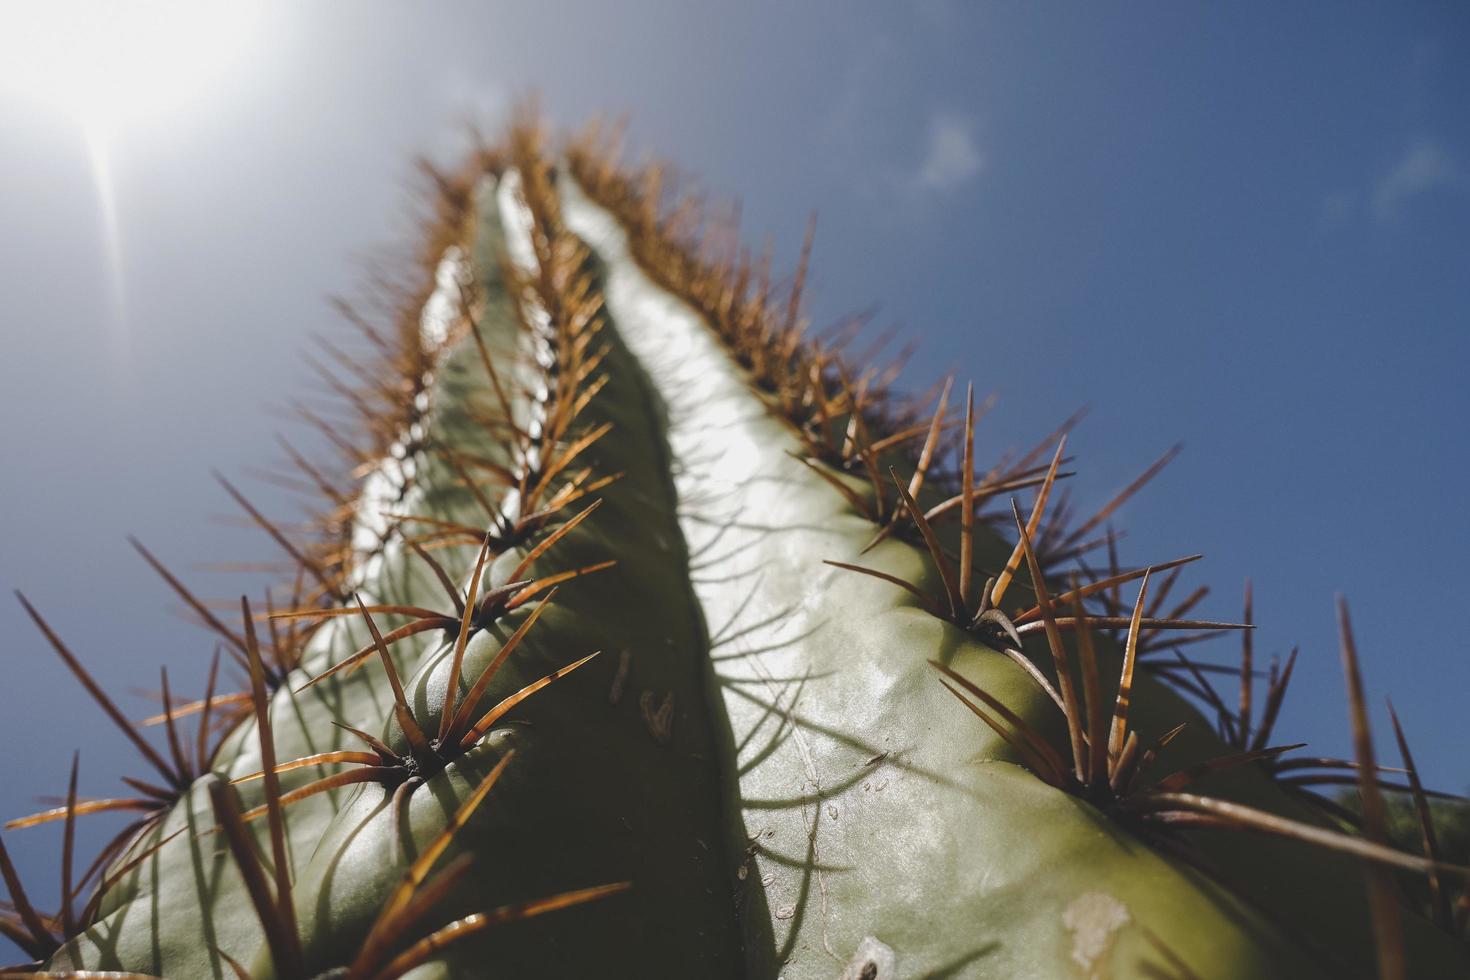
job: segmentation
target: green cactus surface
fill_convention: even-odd
[[[223,649],[203,700],[186,703],[165,689],[164,714],[146,735],[88,677],[82,652],[23,598],[46,638],[155,769],[112,800],[80,799],[75,774],[65,806],[9,824],[9,847],[32,825],[114,810],[135,818],[88,871],[65,871],[63,910],[37,912],[0,846],[11,901],[0,926],[33,960],[14,975],[136,975],[173,978],[746,977],[759,979],[1466,976],[1464,869],[1426,849],[1396,850],[1384,836],[1383,792],[1425,804],[1411,761],[1401,788],[1373,760],[1345,608],[1344,655],[1361,750],[1356,760],[1314,760],[1273,733],[1292,667],[1273,664],[1262,694],[1245,623],[1199,622],[1176,580],[1197,555],[1132,570],[1118,567],[1106,519],[1134,486],[1095,518],[1068,523],[1054,491],[1068,473],[1067,432],[992,466],[974,460],[975,397],[949,382],[911,400],[888,389],[896,369],[849,352],[850,333],[808,336],[801,311],[810,236],[795,274],[781,287],[712,211],[665,193],[661,168],[624,171],[597,130],[554,147],[535,121],[521,121],[500,148],[479,148],[461,174],[432,173],[437,201],[418,286],[386,326],[356,316],[372,358],[344,361],[336,386],[364,419],[355,436],[307,414],[347,459],[287,451],[325,501],[314,539],[292,538],[225,485],[300,568],[294,580],[223,615],[138,545]],[[1222,632],[1244,634],[1240,700],[1228,707],[1202,669],[1170,646]],[[1310,791],[1312,773],[1332,789],[1357,779],[1362,805],[1350,810]]]

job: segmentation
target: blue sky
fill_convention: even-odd
[[[0,585],[24,589],[113,689],[154,688],[158,662],[188,691],[202,686],[209,638],[166,614],[172,600],[122,540],[132,531],[178,568],[272,555],[268,541],[209,519],[231,507],[207,474],[212,465],[235,477],[276,457],[272,432],[293,429],[270,412],[309,383],[298,353],[311,330],[341,331],[323,297],[356,291],[371,247],[408,240],[407,182],[413,153],[451,157],[465,114],[494,123],[518,97],[536,91],[555,122],[571,126],[600,111],[631,114],[631,145],[672,159],[717,197],[743,199],[747,237],[791,258],[811,209],[820,213],[810,298],[817,323],[878,304],[878,321],[923,342],[908,377],[915,386],[948,369],[1001,396],[978,438],[982,453],[1030,443],[1083,404],[1092,412],[1075,435],[1079,503],[1098,505],[1176,440],[1186,451],[1121,517],[1130,563],[1206,553],[1191,580],[1215,587],[1205,611],[1234,616],[1245,576],[1255,579],[1260,651],[1303,649],[1279,732],[1332,755],[1349,751],[1331,602],[1337,590],[1350,598],[1373,697],[1393,696],[1430,780],[1452,789],[1470,785],[1457,730],[1470,677],[1463,637],[1470,386],[1470,8],[1462,4],[1132,5],[1125,7],[942,3],[796,4],[403,4],[276,4],[225,28],[203,25],[148,54],[164,84],[110,109],[100,144],[31,77],[0,67],[0,416]],[[102,794],[140,763],[109,731],[13,604],[0,604],[8,676],[3,774],[8,815],[63,789],[71,747],[82,742],[82,790]],[[5,7],[0,35],[65,68],[44,8]],[[43,896],[54,873],[47,831],[34,831],[21,868]],[[228,597],[250,583],[237,575],[193,572],[204,591]],[[291,514],[287,495],[259,486],[253,495],[273,513]]]

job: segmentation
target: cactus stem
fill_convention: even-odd
[[[863,315],[813,334],[804,309],[816,220],[811,219],[792,275],[773,277],[772,252],[740,247],[737,208],[724,226],[658,165],[625,176],[591,138],[568,148],[566,177],[535,118],[521,119],[503,156],[481,148],[464,176],[422,168],[438,188],[421,289],[378,279],[394,320],[378,325],[342,303],[371,360],[317,336],[307,360],[319,391],[292,406],[343,453],[331,466],[285,442],[264,480],[319,497],[308,522],[270,522],[223,476],[220,483],[292,563],[290,599],[240,600],[244,631],[133,543],[197,619],[219,635],[203,700],[184,704],[161,671],[162,733],[144,740],[21,597],[66,664],[163,777],[124,778],[136,798],[80,799],[75,756],[63,805],[9,826],[63,821],[61,909],[46,917],[29,905],[0,842],[0,870],[17,901],[0,912],[0,930],[54,969],[132,967],[173,975],[270,975],[282,980],[394,980],[408,974],[644,972],[720,976],[751,975],[890,971],[896,954],[916,973],[971,968],[946,931],[906,915],[908,884],[948,876],[924,901],[963,936],[1013,929],[986,972],[1051,974],[1067,962],[1050,941],[1053,908],[1076,940],[1102,930],[1091,972],[1126,972],[1125,957],[1163,956],[1172,975],[1195,976],[1171,943],[1216,971],[1312,973],[1349,912],[1340,859],[1292,865],[1294,846],[1250,854],[1191,828],[1267,834],[1429,876],[1434,918],[1458,930],[1470,908],[1442,888],[1470,871],[1442,862],[1425,791],[1395,716],[1403,770],[1373,760],[1351,633],[1342,615],[1356,760],[1286,757],[1301,745],[1268,745],[1297,659],[1258,663],[1249,583],[1242,624],[1193,618],[1206,589],[1179,584],[1198,554],[1136,569],[1120,566],[1112,516],[1179,451],[1175,446],[1086,520],[1076,520],[1068,450],[1076,413],[1032,449],[976,467],[975,426],[989,409],[966,384],[961,414],[953,376],[909,396],[891,391],[912,346],[892,352],[886,335],[853,362]],[[507,905],[501,876],[532,875],[525,894],[547,894],[584,860],[602,881],[639,875],[634,898],[572,921],[579,944],[507,938],[502,959],[450,947],[493,926],[617,894],[626,881]],[[76,818],[116,810],[134,821],[78,879],[73,868]],[[1381,873],[1368,875],[1379,959],[1388,974],[1404,971],[1405,943]],[[1425,853],[1386,846],[1380,790],[1412,794]],[[598,657],[597,647],[619,653],[612,689],[589,675],[535,701],[513,733],[505,723],[529,698]],[[1229,629],[1243,629],[1239,664],[1196,664],[1179,649]],[[951,695],[985,726],[925,739],[935,699]],[[1162,679],[1212,708],[1221,738],[1185,729]],[[1270,889],[1236,887],[1210,857],[1270,867]],[[1458,960],[1405,917],[1416,968]],[[250,672],[247,693],[216,693],[221,650]],[[1314,795],[1313,787],[1357,785],[1363,817]],[[1299,797],[1363,832],[1291,819]],[[812,570],[832,541],[844,552],[826,564],[884,582],[885,588]],[[198,825],[198,772],[218,825],[162,850]],[[383,672],[293,698],[293,691],[344,677],[376,658]],[[650,304],[649,277],[695,309]],[[196,844],[220,832],[233,870]],[[995,507],[1022,490],[1036,491],[1027,513]],[[501,781],[512,757],[536,760],[525,777]],[[567,586],[621,561],[630,573]],[[955,830],[984,843],[954,850]],[[228,723],[213,763],[208,741]],[[1015,889],[1040,872],[1049,887]],[[1215,673],[1239,689],[1222,699]]]

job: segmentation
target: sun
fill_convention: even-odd
[[[34,0],[29,4],[7,3],[0,15],[0,90],[74,118],[92,141],[104,141],[124,128],[172,117],[206,99],[211,86],[236,67],[256,31],[260,8],[251,2],[216,2],[212,0]]]
[[[110,309],[109,330],[120,372],[129,359],[125,266],[112,159],[113,144],[126,133],[162,125],[178,133],[191,112],[206,109],[230,71],[240,69],[258,29],[260,7],[247,0],[34,0],[30,4],[6,3],[0,10],[0,96],[37,107],[78,127],[86,149],[97,197],[100,241],[106,280],[101,285]]]

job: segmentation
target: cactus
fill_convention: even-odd
[[[1427,833],[1422,853],[1388,845],[1382,793],[1401,789],[1374,761],[1345,606],[1342,639],[1359,759],[1300,759],[1271,739],[1294,661],[1273,667],[1257,707],[1249,602],[1243,624],[1198,621],[1169,592],[1192,556],[1130,571],[1118,567],[1105,522],[1136,484],[1094,517],[1069,528],[1056,489],[1068,461],[1066,429],[1024,457],[977,469],[974,396],[944,385],[914,401],[888,391],[895,370],[846,353],[852,332],[806,338],[801,303],[811,237],[785,290],[692,200],[668,203],[659,167],[626,173],[595,128],[552,154],[538,123],[519,122],[500,149],[478,148],[461,174],[433,173],[439,206],[425,245],[424,280],[388,331],[348,311],[376,351],[372,365],[341,357],[356,386],[324,376],[366,419],[359,440],[308,414],[358,469],[358,483],[345,490],[322,461],[286,447],[301,477],[321,489],[327,509],[310,544],[286,535],[227,481],[225,487],[300,568],[286,598],[242,599],[238,619],[201,600],[141,543],[141,554],[199,617],[248,684],[222,694],[218,652],[203,699],[181,704],[162,676],[161,738],[140,734],[38,610],[21,597],[45,638],[155,771],[121,798],[82,800],[75,763],[64,806],[10,822],[7,841],[36,823],[64,822],[62,908],[48,915],[32,906],[1,842],[0,865],[13,901],[0,926],[48,974],[109,970],[164,977],[565,977],[1351,976],[1464,973],[1464,868],[1440,860],[1425,791],[1404,745],[1409,793]],[[1233,709],[1172,642],[1240,629],[1242,695]],[[113,810],[135,818],[85,873],[74,873],[71,842],[76,819]],[[1398,872],[1428,883],[1428,916],[1400,901]],[[1361,815],[1309,788],[1357,783]]]

